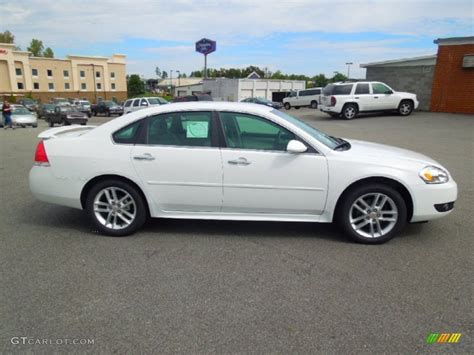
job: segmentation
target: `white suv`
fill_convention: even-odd
[[[145,108],[156,105],[168,104],[169,102],[166,100],[160,97],[142,97],[140,98],[130,99],[126,101],[125,102],[123,106],[124,111],[124,115],[125,114]]]
[[[341,82],[327,85],[323,90],[321,98],[320,110],[329,114],[334,117],[342,117],[348,120],[355,118],[359,112],[382,111],[396,111],[403,116],[409,116],[414,109],[418,108],[419,103],[415,94],[403,92],[397,92],[384,83],[378,82],[365,82]]]
[[[292,107],[296,109],[307,106],[316,109],[320,103],[320,96],[322,92],[322,88],[314,88],[303,90],[296,91],[292,91],[289,96],[283,99],[284,108],[288,110]]]

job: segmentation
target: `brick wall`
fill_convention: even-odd
[[[465,113],[469,113],[474,114],[474,68],[462,68],[462,63],[464,55],[469,54],[474,54],[474,44],[468,44],[466,45],[440,45],[438,49],[437,66],[436,64],[432,90],[431,111],[438,112]]]
[[[430,106],[434,69],[434,65],[426,66],[419,65],[419,66],[379,66],[368,67],[366,75],[367,80],[384,82],[397,91],[407,92],[416,94],[420,104],[418,109],[428,111]]]

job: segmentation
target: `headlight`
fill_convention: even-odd
[[[435,166],[427,166],[420,170],[419,175],[420,177],[425,183],[430,184],[440,184],[445,183],[449,181],[449,177],[448,173],[444,170]]]

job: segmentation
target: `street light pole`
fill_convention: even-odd
[[[173,85],[172,80],[172,76],[173,70],[170,70],[170,93],[172,96],[172,83]]]
[[[348,67],[348,74],[347,76],[349,80],[350,77],[350,66],[354,63],[352,62],[347,62],[345,63]]]
[[[176,70],[176,72],[178,76],[178,86],[180,86],[180,71],[178,70]]]
[[[97,105],[97,87],[96,83],[95,68],[95,64],[91,63],[93,64],[91,64],[92,68],[93,82],[94,86],[94,94],[95,102]]]

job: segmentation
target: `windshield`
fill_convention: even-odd
[[[333,149],[340,143],[336,139],[321,131],[311,126],[305,122],[299,119],[289,115],[281,111],[277,110],[272,110],[271,112],[276,115],[303,130],[308,134],[331,149]]]
[[[43,104],[43,108],[49,110],[53,110],[55,106],[54,104]]]
[[[88,101],[79,101],[78,103],[81,105],[90,105],[92,104]]]
[[[76,107],[70,106],[60,106],[61,113],[62,112],[78,112],[78,109]]]
[[[117,106],[117,104],[115,102],[111,101],[105,101],[103,102],[105,106],[110,107]]]
[[[163,101],[166,101],[160,98],[156,97],[157,98],[148,98],[148,103],[149,101],[150,105],[158,105],[164,103]]]
[[[271,104],[273,102],[265,98],[259,97],[257,99],[258,102],[267,104]]]
[[[12,110],[12,114],[19,115],[31,115],[31,113],[27,108],[23,107],[13,107]]]

